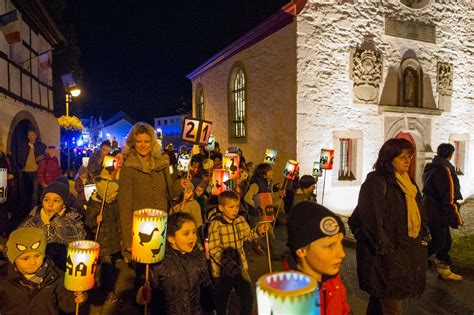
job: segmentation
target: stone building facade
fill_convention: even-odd
[[[43,143],[59,145],[60,141],[59,125],[53,113],[52,64],[52,49],[65,39],[38,0],[0,0],[0,119],[0,144],[15,157],[18,144],[27,141],[26,134],[28,129],[33,128],[38,130],[39,138]]]
[[[265,132],[250,129],[247,138],[250,160],[259,160],[265,147],[273,147],[278,150],[287,150],[287,155],[278,156],[279,168],[290,157],[300,162],[301,174],[310,174],[322,148],[335,149],[334,169],[326,171],[324,204],[337,212],[349,214],[355,206],[360,186],[376,160],[378,151],[385,140],[394,137],[407,138],[416,146],[416,153],[412,161],[411,174],[420,185],[423,167],[433,156],[437,146],[443,142],[452,142],[457,148],[453,161],[459,173],[464,196],[474,193],[474,171],[472,162],[474,127],[474,115],[470,114],[474,103],[473,79],[474,75],[474,5],[472,1],[406,1],[398,0],[376,1],[349,0],[331,1],[303,1],[293,0],[276,14],[292,16],[291,21],[283,27],[275,25],[270,18],[257,27],[266,27],[270,34],[232,54],[225,50],[252,35],[252,30],[188,76],[193,82],[194,103],[200,88],[204,93],[204,116],[215,123],[216,133],[229,130],[230,120],[225,118],[233,104],[230,89],[224,84],[232,80],[233,65],[241,62],[249,79],[246,89],[258,88],[255,95],[247,94],[246,113],[255,113],[247,117],[247,125],[266,126]],[[223,133],[224,144],[232,145],[238,141]],[[289,138],[271,137],[277,132],[283,132]],[[253,82],[254,77],[265,78],[265,81]],[[321,197],[322,182],[320,178],[318,189]],[[273,40],[281,37],[281,42],[277,46]],[[275,99],[286,104],[279,108]],[[268,58],[264,63],[260,58]]]

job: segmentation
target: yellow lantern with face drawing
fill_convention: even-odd
[[[157,263],[164,259],[166,240],[167,213],[163,211],[155,209],[142,209],[133,212],[132,240],[132,259],[140,263],[149,264]]]
[[[64,279],[64,286],[67,290],[74,291],[86,291],[93,288],[95,283],[95,279],[94,275],[98,265],[100,245],[96,242],[87,240],[77,240],[69,243],[67,255],[65,276]]]
[[[223,169],[230,171],[229,172],[229,179],[233,180],[237,180],[239,177],[239,162],[240,158],[238,154],[234,153],[227,153],[223,158],[223,163],[222,161]]]

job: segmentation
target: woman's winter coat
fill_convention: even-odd
[[[425,288],[426,276],[427,246],[425,241],[429,239],[427,229],[427,217],[421,203],[421,196],[419,192],[416,198],[421,218],[421,227],[419,235],[415,238],[408,237],[407,210],[405,196],[393,175],[384,176],[376,171],[368,174],[367,178],[361,187],[358,204],[349,220],[350,227],[357,240],[357,248],[356,252],[358,280],[361,289],[376,297],[392,299],[402,299],[422,294]]]
[[[136,152],[132,150],[125,159],[120,175],[119,188],[119,205],[123,245],[125,249],[131,248],[133,211],[145,208],[150,208],[168,211],[171,198],[177,197],[182,190],[179,185],[179,181],[173,181],[169,168],[169,160],[167,155],[159,155],[150,157],[153,161],[154,167],[150,169],[146,167],[144,167]]]
[[[164,260],[160,263],[151,266],[150,275],[150,282],[152,289],[152,308],[155,314],[161,314],[199,315],[206,311],[212,311],[213,307],[213,291],[206,261],[203,252],[196,248],[191,253],[183,254],[181,252],[174,250],[171,246],[167,246]],[[144,283],[144,279],[141,279],[141,283]]]
[[[64,289],[64,273],[55,268],[49,260],[46,274],[40,284],[36,284],[27,280],[19,273],[15,269],[14,265],[9,263],[5,264],[0,272],[0,314],[13,315],[39,314],[43,315],[58,314],[58,308],[67,313],[73,312],[75,309],[74,292]]]

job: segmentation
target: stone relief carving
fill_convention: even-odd
[[[368,103],[372,104],[377,103],[379,92],[379,85],[382,79],[382,57],[380,52],[373,50],[356,49],[352,59],[352,75],[351,79],[354,81],[353,86],[353,99],[355,103]]]
[[[437,62],[437,90],[440,95],[445,95],[450,96],[452,95],[453,73],[453,64],[441,62]]]

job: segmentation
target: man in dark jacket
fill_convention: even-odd
[[[22,170],[24,184],[26,196],[26,203],[25,205],[28,210],[39,204],[40,191],[40,187],[37,176],[38,164],[44,157],[46,146],[45,144],[37,140],[38,135],[36,130],[30,129],[27,133],[28,142],[18,148],[18,166],[20,170]]]
[[[423,203],[428,215],[430,232],[432,239],[428,248],[428,256],[435,254],[435,264],[438,270],[440,279],[456,281],[461,281],[462,277],[454,273],[450,270],[451,259],[449,255],[449,251],[451,247],[451,241],[450,228],[456,228],[463,223],[459,211],[460,206],[457,201],[463,199],[460,190],[459,180],[453,165],[449,162],[455,150],[454,146],[448,143],[441,143],[437,149],[437,155],[433,158],[432,163],[428,163],[425,167],[423,175]]]

